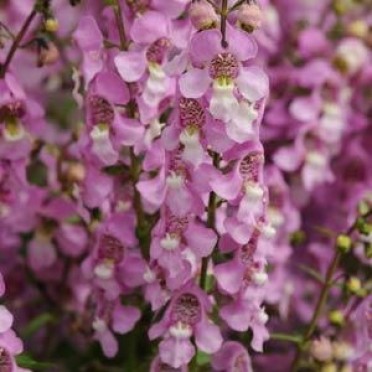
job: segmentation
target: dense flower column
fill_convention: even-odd
[[[302,215],[301,229],[292,236],[291,242],[296,247],[288,265],[287,275],[296,285],[290,289],[289,311],[298,322],[310,323],[314,312],[318,314],[311,330],[327,335],[323,354],[311,357],[304,353],[304,363],[310,362],[325,371],[334,368],[352,368],[349,363],[352,353],[350,344],[342,354],[343,345],[335,345],[335,355],[329,352],[332,343],[340,338],[340,329],[348,329],[351,325],[348,314],[364,291],[368,258],[366,245],[358,243],[337,265],[330,291],[319,312],[312,298],[318,301],[325,275],[333,263],[334,250],[330,249],[338,232],[347,229],[357,217],[357,204],[370,205],[368,193],[370,178],[366,172],[365,146],[370,142],[369,131],[365,126],[365,90],[359,88],[357,84],[365,79],[368,40],[365,33],[362,4],[353,5],[340,1],[321,4],[300,2],[288,8],[289,2],[283,1],[274,8],[268,4],[267,13],[271,10],[274,14],[266,23],[259,39],[267,53],[265,57],[270,63],[272,87],[271,91],[276,98],[269,105],[265,119],[263,136],[267,151],[282,170],[293,200]],[[282,61],[278,64],[276,59],[290,43],[294,43],[286,50],[291,67]],[[293,332],[290,342],[297,343],[302,339]],[[296,23],[306,19],[307,27],[298,29]],[[291,357],[282,357],[283,362],[287,362],[290,369]],[[350,264],[355,258],[357,262],[354,267]],[[319,6],[324,6],[323,12],[318,12]],[[299,154],[304,154],[303,160],[299,161]],[[283,139],[279,142],[275,140],[279,135]],[[317,156],[313,156],[312,149],[316,149]],[[332,15],[336,8],[340,14]],[[346,49],[354,52],[343,54]]]
[[[231,296],[232,303],[221,310],[221,316],[232,329],[242,331],[252,328],[255,336],[252,344],[256,350],[262,350],[262,342],[269,337],[265,327],[267,316],[262,307],[264,296],[263,285],[267,279],[265,268],[274,231],[266,216],[267,192],[263,175],[264,151],[259,141],[259,128],[268,92],[268,80],[262,69],[250,63],[257,53],[257,46],[252,36],[236,27],[234,18],[227,20],[227,1],[222,4],[222,20],[216,15],[216,8],[204,1],[195,1],[190,8],[191,21],[198,29],[186,38],[185,51],[177,54],[178,66],[164,66],[163,71],[177,77],[172,112],[162,133],[161,140],[156,140],[145,157],[146,172],[157,171],[155,177],[144,173],[138,185],[145,207],[149,212],[160,209],[160,218],[152,233],[150,260],[145,279],[151,287],[162,293],[163,302],[169,300],[166,313],[159,324],[155,325],[150,332],[150,338],[163,337],[159,351],[161,361],[175,368],[186,366],[196,352],[189,340],[194,335],[197,349],[207,353],[215,353],[222,346],[222,336],[218,329],[208,318],[210,306],[205,303],[206,277],[212,273],[212,252],[217,253],[217,235],[222,236],[225,243],[222,253],[235,250],[236,256],[234,271],[240,272],[231,280],[228,273],[224,276],[223,268],[216,267],[215,274],[219,288],[227,299]],[[126,52],[119,55],[114,62],[124,81],[135,75],[126,71],[129,65],[128,59],[135,56]],[[148,12],[138,22],[144,30],[153,22],[152,13]],[[142,95],[146,94],[150,81],[145,75]],[[206,320],[201,334],[199,317]],[[200,282],[202,288],[196,291],[194,282]],[[134,21],[131,32],[136,32],[138,25]],[[238,326],[239,319],[245,319],[242,325]],[[148,60],[150,48],[145,54]],[[235,307],[231,313],[228,306]],[[219,23],[221,31],[215,28]]]
[[[26,370],[17,367],[15,359],[16,356],[22,353],[23,349],[23,344],[20,338],[18,338],[16,334],[12,328],[14,320],[14,317],[4,305],[0,305],[0,362],[1,368],[6,372]],[[0,296],[3,296],[6,288],[2,274],[0,272]]]
[[[42,133],[45,129],[44,111],[40,105],[26,92],[11,65],[18,48],[29,27],[36,16],[38,10],[34,8],[24,22],[21,29],[3,58],[0,70],[0,123],[1,127],[0,150],[0,161],[1,165],[0,180],[1,240],[0,247],[2,259],[2,269],[7,275],[15,265],[19,265],[18,251],[22,241],[20,234],[26,232],[34,227],[35,217],[35,205],[31,205],[30,201],[39,193],[30,181],[30,169],[33,147],[37,147],[37,138],[42,138]],[[1,368],[7,371],[23,370],[16,365],[15,357],[23,352],[23,343],[16,335],[13,329],[14,318],[10,311],[5,306],[1,304],[0,357]],[[5,293],[5,280],[0,272],[0,296],[3,297]]]

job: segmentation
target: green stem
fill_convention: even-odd
[[[139,192],[136,187],[141,171],[141,164],[138,158],[135,156],[133,148],[130,148],[131,167],[130,169],[131,177],[133,185],[133,207],[135,211],[136,215],[137,225],[137,229],[136,234],[140,244],[142,254],[145,259],[149,259],[150,235],[150,225],[148,224],[146,215],[144,212],[140,193]]]
[[[298,348],[292,365],[292,370],[297,371],[304,349],[303,347],[311,338],[317,326],[317,323],[328,297],[329,291],[331,287],[333,276],[334,275],[341,257],[341,251],[337,250],[328,268],[324,283],[321,290],[320,295],[315,308],[312,318],[301,343]]]
[[[4,78],[4,77],[9,66],[21,42],[27,31],[33,20],[37,14],[37,12],[34,8],[26,19],[19,32],[15,38],[9,51],[6,57],[5,61],[1,67],[0,72],[0,79]]]
[[[297,335],[293,335],[278,333],[274,333],[270,334],[270,339],[275,340],[286,341],[291,342],[296,344],[300,344],[302,341],[302,340],[301,336]]]
[[[207,226],[212,229],[215,229],[216,212],[217,206],[217,198],[216,194],[212,191],[209,196],[207,215]],[[201,273],[200,278],[200,287],[204,290],[206,289],[207,269],[208,269],[209,257],[207,256],[202,259]],[[217,153],[213,153],[213,165],[218,168],[219,160],[219,156]]]
[[[113,5],[113,9],[117,26],[119,34],[120,42],[120,49],[122,50],[126,50],[127,48],[127,41],[124,24],[122,16],[121,8],[119,0],[115,0],[115,4]]]
[[[328,268],[324,282],[315,308],[310,323],[300,344],[298,344],[297,352],[293,361],[291,370],[295,372],[298,370],[298,367],[301,360],[305,345],[312,337],[317,326],[318,320],[322,313],[323,308],[328,298],[329,292],[333,284],[333,277],[337,269],[340,259],[342,255],[342,251],[336,248],[336,251],[332,260]],[[345,235],[349,235],[356,229],[357,225],[357,221],[355,221],[351,227],[346,231]],[[370,210],[368,213],[362,216],[362,218],[366,218],[370,216],[372,212]]]
[[[226,39],[226,29],[228,10],[228,0],[222,0],[221,17],[221,31],[222,37],[221,44],[223,48],[227,48],[228,47],[228,43]]]
[[[130,169],[130,173],[133,186],[133,205],[136,215],[137,224],[136,233],[141,249],[142,256],[146,259],[149,259],[150,236],[151,228],[150,224],[147,221],[147,217],[144,211],[140,194],[136,187],[138,181],[141,173],[141,161],[135,155],[133,147],[130,147],[130,158],[131,162]],[[114,0],[113,10],[114,12],[120,40],[120,50],[127,50],[127,41],[123,19],[119,0]],[[132,101],[129,104],[129,117],[135,117],[135,108]]]

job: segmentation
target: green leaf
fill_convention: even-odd
[[[47,324],[55,321],[55,319],[53,315],[49,313],[45,313],[40,315],[35,318],[26,326],[22,332],[22,336],[26,338],[30,337],[44,326]]]
[[[320,273],[313,269],[307,266],[302,264],[298,264],[297,267],[306,273],[317,281],[322,284],[324,284],[324,279]]]
[[[17,356],[16,357],[16,362],[19,367],[25,368],[33,370],[37,370],[35,369],[41,370],[45,369],[50,368],[54,365],[50,363],[39,362],[33,359],[30,355],[26,354],[21,354]]]
[[[27,179],[29,183],[40,187],[46,187],[48,184],[48,172],[47,168],[43,162],[39,160],[34,160],[28,165],[26,169],[26,173]]]
[[[270,335],[270,339],[275,340],[293,342],[291,343],[301,344],[302,342],[302,338],[300,335],[296,335],[277,333],[273,333]]]
[[[103,170],[106,174],[110,175],[115,176],[127,173],[128,175],[129,173],[129,169],[126,165],[122,164],[118,164],[120,165],[115,165],[104,167]]]
[[[207,354],[201,351],[198,351],[196,357],[196,364],[200,366],[205,365],[210,363],[210,355]]]

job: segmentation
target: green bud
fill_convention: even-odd
[[[371,259],[372,257],[372,243],[366,243],[364,246],[364,253],[367,259]]]
[[[346,253],[350,251],[352,245],[352,241],[350,237],[346,235],[342,234],[338,236],[336,242],[337,249],[341,251],[342,253]]]
[[[358,277],[350,277],[346,284],[346,288],[349,289],[347,290],[353,294],[357,294],[361,291],[362,287],[362,284]]]
[[[291,244],[294,246],[298,246],[304,243],[306,239],[305,231],[299,230],[292,233],[291,238]]]
[[[334,310],[329,313],[329,321],[333,324],[338,326],[342,326],[343,325],[345,321],[344,316],[342,312],[338,310]]]
[[[363,215],[368,213],[370,209],[370,206],[368,202],[364,200],[360,202],[358,206],[358,211],[360,215]]]

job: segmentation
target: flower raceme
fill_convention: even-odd
[[[370,196],[370,94],[371,76],[368,25],[363,19],[363,2],[332,1],[312,4],[307,1],[171,0],[39,1],[5,1],[6,23],[0,22],[0,294],[5,300],[0,306],[0,372],[21,371],[27,357],[13,327],[22,334],[31,353],[60,361],[66,350],[77,350],[76,357],[64,359],[62,369],[110,369],[116,363],[127,370],[171,371],[205,370],[238,372],[270,371],[278,359],[289,372],[290,349],[278,348],[281,355],[261,355],[273,329],[307,329],[304,336],[273,334],[297,347],[293,370],[306,358],[309,368],[324,370],[363,365],[370,355],[368,329],[362,326],[370,321],[369,270],[371,247]],[[330,250],[337,236],[346,237],[347,249]],[[283,327],[268,319],[273,315],[288,323]],[[96,352],[98,346],[110,361],[110,367]],[[278,350],[272,340],[266,350]],[[330,304],[345,307],[331,312]],[[356,7],[346,14],[346,7]]]
[[[1,81],[0,119],[3,124],[0,148],[2,161],[8,161],[10,171],[20,162],[27,166],[27,159],[42,158],[42,164],[50,168],[45,183],[34,203],[34,215],[30,223],[35,229],[28,242],[27,261],[33,276],[44,283],[46,277],[78,283],[71,291],[71,308],[90,330],[91,339],[98,340],[106,357],[114,357],[120,350],[116,335],[129,332],[141,322],[141,310],[149,302],[153,311],[164,310],[161,319],[148,326],[150,340],[161,338],[158,355],[152,364],[185,369],[199,351],[216,355],[215,361],[230,349],[234,352],[226,365],[251,367],[247,351],[237,342],[228,342],[228,328],[240,332],[252,329],[252,347],[259,351],[267,338],[266,317],[263,304],[273,229],[266,215],[268,196],[263,176],[264,150],[260,140],[260,126],[268,94],[268,79],[263,69],[254,63],[258,48],[254,35],[243,30],[260,26],[259,9],[247,9],[237,18],[223,18],[209,2],[197,1],[190,6],[186,0],[171,0],[166,9],[160,0],[112,2],[101,10],[89,5],[76,21],[72,46],[81,56],[80,67],[74,67],[72,96],[84,113],[83,122],[73,132],[58,140],[57,132],[41,137],[44,121],[43,112],[27,94],[10,68]],[[35,8],[45,19],[43,31],[55,35],[63,32],[63,22],[52,24],[52,10],[48,2]],[[0,337],[15,337],[10,329],[13,319],[4,306],[1,314],[3,327]],[[21,348],[0,348],[5,365],[13,363],[13,357]],[[25,179],[18,185],[32,196],[35,192]],[[215,262],[217,255],[233,254],[235,258]],[[205,285],[214,277],[216,283],[209,288]],[[63,57],[57,48],[55,60]],[[132,300],[140,294],[143,303]],[[61,301],[57,297],[49,300],[55,304]],[[39,68],[53,68],[44,62]],[[35,139],[39,136],[42,142],[36,146]],[[97,17],[102,10],[104,18]]]

